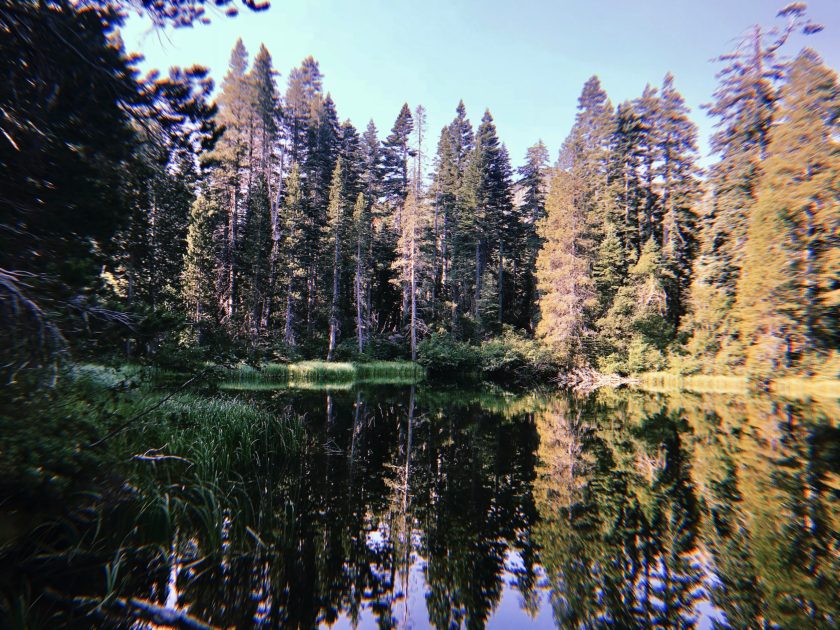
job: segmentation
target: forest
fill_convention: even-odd
[[[613,104],[595,75],[582,86],[575,121],[555,160],[538,140],[515,169],[490,111],[468,113],[458,102],[451,123],[439,131],[427,129],[424,106],[404,104],[389,131],[342,120],[315,59],[309,56],[282,78],[265,44],[251,56],[240,39],[231,52],[229,67],[217,90],[206,69],[198,66],[139,75],[137,54],[125,51],[118,31],[132,2],[3,2],[2,244],[5,374],[49,364],[58,356],[119,358],[168,366],[223,357],[252,361],[416,359],[432,370],[468,372],[481,365],[522,370],[545,379],[562,371],[589,367],[604,373],[742,374],[766,380],[783,374],[837,378],[840,293],[837,76],[813,49],[789,50],[788,38],[820,31],[797,2],[781,10],[773,27],[756,26],[718,60],[719,83],[706,112],[716,120],[711,167],[698,167],[697,129],[671,73],[631,101]],[[158,26],[190,26],[205,19],[202,2],[140,4]]]

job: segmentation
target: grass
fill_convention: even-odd
[[[749,394],[757,391],[746,376],[703,375],[683,375],[666,372],[652,372],[638,375],[639,387],[646,391],[666,393],[677,391],[688,391],[698,393],[738,394]],[[813,397],[832,398],[840,398],[840,380],[796,377],[784,377],[770,381],[769,390],[772,394],[792,399],[805,399]]]
[[[287,387],[304,389],[331,388],[346,389],[355,384],[386,385],[406,385],[422,381],[425,377],[425,369],[418,364],[405,361],[381,361],[361,363],[314,361],[305,361],[291,364],[267,364],[258,369],[250,366],[241,366],[222,384],[222,388],[231,390],[268,389]]]

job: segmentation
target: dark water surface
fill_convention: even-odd
[[[277,421],[216,438],[204,461],[140,460],[129,468],[118,497],[95,496],[89,509],[98,516],[40,525],[16,543],[0,573],[6,588],[20,588],[22,607],[49,607],[53,627],[150,625],[155,605],[180,611],[182,628],[197,620],[220,627],[367,627],[760,628],[831,628],[840,624],[840,447],[837,402],[804,403],[765,398],[602,392],[588,398],[532,394],[516,397],[421,387],[322,392],[259,391],[230,394],[271,410]],[[299,423],[297,432],[277,429],[292,417]],[[77,541],[69,554],[65,540]]]

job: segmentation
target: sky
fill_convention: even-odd
[[[772,25],[785,0],[523,0],[353,0],[273,0],[270,10],[254,14],[244,9],[233,19],[212,10],[212,23],[191,28],[155,30],[142,18],[131,17],[122,32],[127,48],[145,55],[142,70],[199,64],[209,67],[218,86],[226,71],[231,49],[239,36],[252,56],[264,42],[280,75],[278,82],[282,94],[289,70],[310,54],[319,62],[326,90],[332,94],[341,120],[349,118],[361,132],[372,118],[384,139],[404,102],[426,107],[428,124],[426,152],[433,154],[440,129],[452,119],[461,98],[475,127],[489,108],[515,167],[522,163],[527,148],[542,138],[554,159],[574,121],[577,99],[586,79],[596,74],[614,105],[640,95],[646,84],[659,85],[666,72],[672,72],[699,128],[702,163],[709,164],[708,141],[714,123],[699,106],[712,100],[718,66],[711,60],[729,50],[751,24]],[[807,14],[826,29],[821,33],[792,41],[788,51],[794,53],[804,44],[817,50],[829,66],[840,69],[840,0],[810,0]]]

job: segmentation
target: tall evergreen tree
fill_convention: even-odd
[[[300,306],[305,296],[305,284],[308,268],[306,257],[306,246],[307,216],[302,183],[298,164],[293,162],[291,170],[286,180],[282,205],[280,209],[283,257],[281,266],[285,271],[285,277],[284,342],[291,347],[296,346]]]
[[[322,89],[323,78],[317,61],[311,56],[304,59],[299,67],[292,69],[289,74],[287,88],[284,100],[283,122],[287,132],[289,145],[289,157],[291,161],[301,164],[305,162],[307,155],[309,131],[315,119],[323,98]]]
[[[331,271],[332,281],[329,315],[329,333],[327,357],[328,361],[332,360],[335,348],[340,334],[341,322],[341,282],[348,218],[346,206],[346,190],[343,166],[343,161],[340,156],[336,162],[335,168],[332,176],[327,213],[327,239],[332,259]]]
[[[199,328],[199,342],[201,330],[218,322],[219,305],[217,299],[217,286],[222,271],[220,268],[221,254],[216,236],[219,224],[224,222],[223,212],[211,197],[199,195],[192,204],[182,278],[183,299],[187,312],[191,319]]]
[[[632,260],[637,258],[642,248],[640,220],[646,193],[641,180],[642,172],[641,167],[643,152],[644,128],[633,103],[627,102],[620,104],[616,111],[614,131],[611,138],[609,168],[608,172],[610,195],[610,218],[627,257]]]
[[[228,71],[222,83],[217,103],[219,110],[217,121],[224,130],[210,157],[216,167],[212,180],[218,190],[218,194],[226,201],[227,215],[223,237],[223,256],[226,279],[223,298],[225,321],[229,327],[233,327],[236,314],[240,225],[244,219],[247,192],[242,180],[249,166],[250,137],[254,115],[252,85],[247,79],[248,56],[242,40],[238,39],[231,54]]]
[[[354,294],[356,333],[359,353],[364,352],[370,329],[369,313],[370,251],[371,229],[371,219],[370,206],[361,192],[357,195],[353,210],[354,266]]]
[[[736,306],[742,341],[749,345],[748,368],[766,375],[791,368],[812,353],[824,356],[828,349],[837,346],[837,312],[840,271],[836,251],[840,230],[840,146],[837,141],[840,124],[840,86],[835,72],[826,67],[812,50],[803,50],[791,65],[779,99],[776,121],[769,133],[767,151],[755,207],[750,217],[743,265],[737,288]]]
[[[585,339],[592,333],[587,313],[597,304],[597,293],[591,273],[591,261],[588,251],[581,247],[586,229],[584,209],[576,205],[576,182],[569,173],[560,170],[552,178],[546,205],[546,218],[538,225],[543,244],[537,259],[537,280],[540,299],[540,319],[536,332],[557,354],[561,359],[570,363],[584,358],[586,346]]]
[[[522,237],[520,242],[522,259],[520,268],[521,282],[521,291],[517,299],[516,311],[518,315],[517,322],[529,332],[533,331],[537,316],[536,303],[536,264],[537,256],[542,244],[538,228],[539,223],[545,218],[545,206],[548,187],[549,157],[548,149],[540,139],[536,144],[529,148],[526,153],[525,163],[518,170],[521,201],[518,208],[521,218]]]
[[[684,298],[689,290],[693,260],[697,250],[697,205],[700,194],[697,160],[696,127],[688,118],[688,109],[682,97],[673,86],[673,76],[669,73],[664,78],[660,100],[657,145],[659,162],[657,174],[660,184],[662,209],[661,242],[668,298],[668,315],[674,326],[678,326],[685,309]]]

